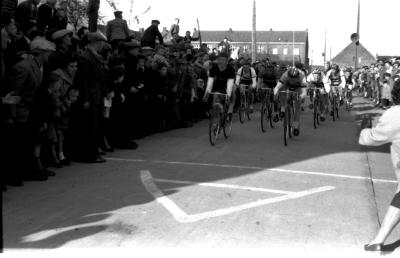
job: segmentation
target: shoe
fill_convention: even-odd
[[[62,168],[63,167],[61,163],[62,162],[52,162],[54,163],[50,164],[51,167],[58,168]]]
[[[295,136],[299,136],[300,132],[301,131],[297,128],[294,128],[293,131],[293,135]]]
[[[228,122],[228,124],[231,120],[232,122],[232,113],[231,113],[227,115],[226,122]]]
[[[6,180],[5,183],[5,185],[13,186],[15,187],[19,187],[23,186],[23,182],[17,179],[9,179],[11,180]]]
[[[343,106],[344,102],[343,100],[340,100],[340,106]]]
[[[325,121],[325,117],[320,116],[320,121],[323,122]]]
[[[382,251],[383,247],[383,244],[381,243],[377,244],[370,244],[372,245],[368,244],[364,245],[364,250],[367,251],[371,251],[373,252],[378,251]]]
[[[106,152],[104,151],[98,151],[98,155],[106,155]]]
[[[71,164],[71,162],[67,159],[63,159],[65,160],[61,160],[60,162],[62,166],[70,166]]]
[[[48,180],[48,177],[46,175],[40,174],[36,172],[33,173],[29,175],[27,175],[22,179],[25,181],[44,181]]]
[[[46,176],[55,176],[56,174],[56,173],[52,171],[47,169],[47,168],[44,169],[37,172],[40,174],[42,174]]]
[[[88,159],[88,163],[102,163],[106,162],[106,159],[102,158],[101,156],[97,156],[95,159],[89,160]]]

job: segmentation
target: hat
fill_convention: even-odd
[[[140,48],[141,46],[140,42],[136,40],[135,41],[125,42],[124,43],[124,47],[127,49]]]
[[[55,45],[51,42],[43,38],[39,37],[37,37],[31,42],[30,47],[30,51],[33,52],[38,51],[36,50],[49,51],[54,51],[56,50]]]
[[[124,11],[116,10],[118,11],[114,11],[114,13],[115,15],[120,14],[124,13],[122,12]]]
[[[67,35],[71,35],[72,37],[73,32],[71,30],[63,29],[64,30],[59,30],[53,33],[51,37],[52,40],[56,40],[64,37]]]
[[[90,32],[87,34],[88,38],[88,42],[91,43],[99,41],[106,41],[105,37],[100,34],[101,33],[95,32]]]
[[[160,21],[158,20],[152,20],[151,24],[152,23],[156,23],[160,24]]]
[[[146,46],[144,47],[142,47],[142,51],[154,51],[154,49],[150,47]]]

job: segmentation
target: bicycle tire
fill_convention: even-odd
[[[245,116],[246,110],[246,96],[245,98],[244,94],[240,94],[240,98],[239,113],[239,117],[240,123],[242,123],[243,125]]]
[[[314,107],[313,112],[313,119],[314,129],[317,129],[318,119],[318,111],[317,111],[319,107],[318,106],[317,107],[318,103],[316,99],[315,97],[314,100],[314,104],[313,102]]]
[[[339,106],[337,102],[336,101],[335,107],[336,119],[339,119]]]
[[[218,109],[217,111],[217,107],[214,107],[211,115],[209,121],[209,140],[211,145],[214,147],[217,141],[220,129],[220,113]]]
[[[267,120],[267,108],[265,103],[263,103],[261,109],[261,129],[263,133],[265,133],[267,128],[267,124],[266,126]]]
[[[332,98],[331,110],[332,114],[331,114],[333,121],[337,120],[335,118],[335,108],[336,98],[334,95]]]
[[[293,136],[292,131],[293,129],[292,124],[292,120],[294,116],[294,112],[293,108],[289,107],[288,108],[288,132],[289,138],[292,138]]]
[[[268,106],[268,117],[270,124],[271,128],[274,128],[273,121],[273,116],[272,118],[273,114],[272,108],[272,104],[271,102]]]
[[[286,111],[288,110],[286,110],[284,115],[283,126],[283,131],[284,145],[287,146],[288,144],[288,130],[289,132],[288,124],[288,120],[289,120],[288,116],[289,116]]]
[[[246,111],[247,118],[250,122],[251,118],[250,115],[251,115],[249,102],[247,101],[250,99],[248,95],[247,97],[247,95],[251,93],[246,93]]]
[[[231,118],[228,122],[226,119],[227,119],[227,115],[224,116],[225,120],[223,126],[223,131],[225,139],[229,138],[231,134],[232,126],[233,123]]]

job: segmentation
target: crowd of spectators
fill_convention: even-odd
[[[122,12],[116,11],[114,20],[108,22],[105,33],[91,32],[84,26],[75,31],[68,30],[65,5],[54,0],[48,0],[40,5],[38,0],[28,0],[19,4],[14,16],[2,14],[1,21],[2,44],[1,55],[1,125],[2,188],[6,189],[5,185],[22,186],[24,181],[43,181],[55,175],[55,168],[71,165],[71,161],[97,163],[106,162],[102,155],[117,149],[135,149],[139,147],[135,140],[157,133],[172,129],[191,127],[196,122],[208,116],[208,104],[202,101],[211,63],[208,46],[203,44],[200,49],[194,49],[190,41],[199,39],[191,36],[190,32],[180,36],[178,28],[166,43],[158,28],[160,22],[155,19],[139,38],[131,33],[122,17]]]

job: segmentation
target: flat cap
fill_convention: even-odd
[[[30,44],[30,50],[31,52],[35,52],[39,50],[46,51],[56,51],[55,45],[51,42],[45,39],[40,37],[36,37]]]
[[[53,33],[51,37],[52,40],[56,40],[62,38],[67,35],[68,35],[72,36],[73,34],[74,33],[70,30],[64,29],[63,30],[59,30]]]
[[[156,23],[160,24],[160,21],[158,20],[152,20],[151,24],[152,23]]]
[[[88,40],[88,42],[91,43],[99,41],[104,41],[105,43],[106,39],[106,38],[99,33],[97,32],[90,32],[87,34]]]

